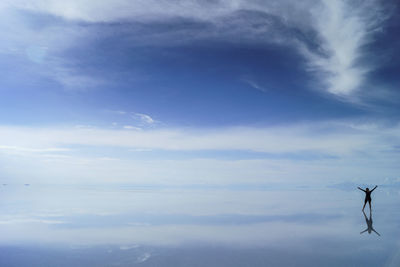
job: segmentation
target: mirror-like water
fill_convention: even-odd
[[[1,199],[0,210],[0,266],[183,266],[400,266],[400,249],[398,237],[400,233],[400,211],[397,207],[400,197],[398,188],[379,187],[373,194],[372,214],[367,207],[364,215],[361,211],[364,194],[356,189],[343,190],[332,188],[270,188],[266,186],[259,189],[248,187],[194,187],[115,186],[8,185],[0,188]]]

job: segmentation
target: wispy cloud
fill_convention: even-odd
[[[150,116],[146,114],[140,113],[134,113],[133,116],[133,118],[138,119],[143,123],[150,125],[154,124],[155,123],[157,122]]]
[[[128,111],[122,110],[106,110],[104,111],[110,114],[116,115],[120,118],[124,118],[124,122],[122,127],[123,129],[132,130],[143,130],[143,128],[152,127],[156,126],[157,125],[161,123],[148,114]],[[116,122],[112,124],[115,127],[119,125],[120,124]]]
[[[316,6],[312,12],[314,24],[314,28],[317,32],[320,43],[318,49],[313,50],[305,47],[301,50],[309,62],[310,70],[320,78],[327,91],[335,95],[343,97],[349,97],[361,88],[368,72],[376,67],[371,64],[366,64],[366,60],[361,65],[361,61],[366,54],[365,45],[373,40],[374,33],[381,25],[386,16],[383,13],[378,1],[364,1],[355,3],[350,1],[332,1],[324,0],[321,5]]]
[[[55,0],[44,0],[18,1],[5,1],[2,6],[9,6],[37,12],[43,12],[48,13],[71,20],[78,20],[90,22],[110,22],[129,19],[132,20],[156,20],[168,17],[174,17],[179,16],[183,17],[210,18],[219,14],[223,14],[228,12],[235,8],[238,4],[235,2],[223,0],[224,1],[210,1],[202,2],[190,0],[183,2],[174,0],[170,1],[162,0],[163,1],[149,0],[138,0],[130,1],[126,0],[104,1],[89,1],[75,0],[62,3]]]
[[[5,148],[28,147],[30,143],[35,143],[35,151],[45,151],[41,153],[33,153],[27,149],[18,151],[18,159],[8,152],[0,150],[0,160],[14,176],[26,176],[23,169],[30,169],[30,177],[41,180],[57,178],[62,180],[67,174],[69,179],[88,179],[94,181],[107,181],[112,177],[113,181],[138,182],[160,182],[161,177],[163,182],[195,183],[217,181],[221,183],[251,181],[291,181],[300,175],[303,180],[312,180],[316,182],[327,173],[335,173],[335,177],[330,177],[331,181],[340,182],[344,178],[364,176],[372,178],[376,175],[389,177],[398,172],[398,150],[393,149],[400,141],[398,134],[399,126],[388,127],[383,125],[334,121],[329,122],[301,124],[260,128],[240,127],[206,129],[162,129],[152,128],[140,131],[115,130],[95,128],[88,129],[58,128],[0,127],[0,138]],[[232,151],[239,155],[243,151],[250,151],[281,155],[294,154],[297,157],[237,158],[221,158],[211,153],[207,157],[177,158],[171,157],[168,151],[175,152],[208,151]],[[132,154],[138,149],[151,152],[146,159],[132,158]],[[54,153],[47,148],[74,147],[73,151],[57,151],[57,157],[46,156]],[[310,152],[334,157],[315,157],[305,165],[302,156],[308,157]],[[44,160],[53,160],[51,166]],[[62,173],[65,168],[69,170],[68,174]],[[163,152],[158,156],[157,151]]]
[[[279,152],[293,152],[311,150],[327,151],[336,154],[350,153],[356,150],[361,150],[367,146],[371,150],[376,140],[380,140],[388,149],[396,144],[384,140],[389,136],[395,140],[399,139],[395,135],[397,127],[391,128],[386,128],[377,124],[363,124],[329,121],[331,122],[312,123],[308,124],[304,123],[282,126],[261,128],[241,127],[227,127],[204,130],[200,129],[159,128],[140,131],[129,131],[94,128],[85,129],[75,128],[42,128],[12,127],[0,127],[0,135],[4,148],[25,151],[66,151],[62,147],[70,145],[111,146],[131,148],[142,148],[172,150],[245,150],[274,153]],[[38,149],[28,149],[29,144],[34,142]],[[379,145],[380,149],[385,148]]]
[[[142,130],[142,128],[129,125],[125,125],[124,124],[123,129],[130,130]]]
[[[44,148],[24,147],[14,146],[0,145],[0,150],[4,152],[5,151],[9,151],[17,153],[40,153],[59,152],[64,152],[71,151],[71,149],[67,148],[60,148],[56,147]]]
[[[104,79],[101,78],[97,75],[90,75],[86,73],[80,74],[76,73],[72,68],[66,68],[63,63],[58,62],[56,66],[50,71],[43,74],[46,75],[61,84],[64,89],[69,90],[78,90],[83,91],[101,86],[107,83]]]
[[[262,92],[266,92],[269,90],[264,86],[262,86],[253,79],[252,79],[248,77],[243,77],[242,76],[241,81],[247,84],[253,88]]]
[[[246,1],[242,0],[230,1],[226,0],[216,1],[155,1],[151,0],[86,1],[77,0],[62,2],[54,0],[18,1],[2,1],[3,14],[7,11],[27,10],[36,14],[45,13],[69,21],[83,21],[95,24],[107,22],[126,21],[148,23],[169,20],[173,18],[183,18],[202,22],[212,26],[201,32],[197,29],[183,29],[179,26],[179,35],[168,31],[148,37],[155,43],[166,43],[164,39],[179,40],[206,38],[227,39],[232,41],[238,39],[261,43],[273,43],[299,50],[308,61],[308,69],[322,83],[316,87],[322,91],[350,100],[362,87],[369,72],[377,67],[365,60],[365,45],[372,41],[377,30],[381,28],[387,16],[380,0],[371,0],[357,2],[344,0],[332,1],[325,0],[317,1],[291,1],[287,0],[262,2],[254,0]],[[4,29],[5,35],[3,49],[11,52],[10,47],[23,51],[32,62],[50,62],[45,58],[51,58],[55,48],[59,51],[76,44],[77,36],[90,35],[90,29],[75,27],[62,30],[64,26],[45,27],[40,33],[41,37],[32,47],[26,40],[37,40],[33,37],[38,34],[15,17],[8,15],[4,21],[13,21],[13,25],[22,30],[23,37],[10,33],[8,29]],[[105,81],[98,75],[75,71],[76,64],[56,60],[54,64],[44,72],[48,77],[52,77],[67,89],[83,89],[102,85]],[[261,91],[266,89],[253,80],[245,80],[249,85]],[[308,38],[299,38],[289,32],[294,30],[299,31]],[[142,116],[143,122],[151,123],[150,118]],[[59,32],[66,32],[65,36],[60,36]]]
[[[29,218],[20,218],[22,219],[17,219],[1,220],[0,218],[0,225],[6,225],[25,224],[46,224],[50,225],[57,224],[61,224],[65,223],[65,222],[57,220],[48,220]]]
[[[105,110],[105,112],[118,115],[124,115],[128,114],[128,112],[123,110]]]

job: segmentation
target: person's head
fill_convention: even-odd
[[[366,189],[367,193],[369,190],[368,186]]]

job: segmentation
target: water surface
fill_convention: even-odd
[[[364,194],[352,187],[341,188],[327,187],[230,186],[226,187],[200,186],[173,187],[126,185],[33,185],[4,185],[0,187],[0,266],[243,266],[400,266],[400,254],[398,237],[400,233],[400,212],[397,207],[400,197],[399,188],[379,187],[373,194],[373,209],[371,214],[367,208],[365,216],[361,211]],[[359,234],[367,229],[371,215],[373,230]]]

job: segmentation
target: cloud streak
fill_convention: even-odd
[[[381,150],[384,143],[386,148],[396,145],[386,141],[389,137],[393,140],[398,140],[397,133],[398,127],[386,128],[377,124],[361,124],[336,121],[309,124],[304,123],[282,126],[260,128],[242,127],[229,127],[209,129],[161,128],[138,131],[128,131],[97,128],[83,129],[73,127],[69,128],[39,128],[17,127],[0,127],[0,136],[2,141],[1,148],[8,149],[15,149],[29,151],[45,151],[49,152],[49,148],[55,147],[60,152],[63,146],[74,145],[105,146],[135,148],[174,150],[243,150],[274,153],[283,152],[293,152],[310,150],[325,151],[335,154],[344,154],[367,147],[368,149],[379,148],[374,144],[378,142]],[[28,148],[31,144],[35,144],[36,148]]]
[[[328,173],[334,173],[334,177],[328,178],[333,182],[340,182],[351,177],[359,177],[392,176],[398,172],[398,159],[399,126],[388,127],[377,124],[372,124],[332,121],[330,122],[291,125],[261,128],[239,127],[206,129],[187,129],[183,128],[167,129],[150,129],[139,131],[116,130],[95,128],[86,129],[66,128],[56,128],[0,127],[1,146],[0,159],[12,177],[27,177],[23,170],[30,169],[29,177],[40,180],[57,179],[80,180],[96,182],[119,181],[138,183],[224,183],[275,181],[288,182],[301,176],[303,181],[317,182]],[[241,152],[250,151],[267,153],[271,156],[261,158],[240,158]],[[213,151],[234,151],[238,158],[221,158],[217,152],[213,155]],[[196,153],[200,154],[196,157],[185,157],[181,158],[171,157],[172,153]],[[311,152],[332,157],[315,157],[306,163],[301,158],[308,158]],[[149,153],[151,150],[151,155],[144,158],[131,153]],[[202,151],[209,151],[207,157],[202,157]],[[297,157],[272,156],[293,154]],[[66,168],[69,172],[63,173]]]
[[[149,115],[142,113],[134,113],[133,116],[134,119],[139,119],[140,122],[148,125],[152,125],[152,124],[156,123],[156,120],[155,120]]]
[[[361,60],[365,57],[365,45],[372,41],[375,32],[380,27],[385,17],[380,6],[378,1],[366,1],[354,3],[350,1],[331,1],[323,0],[321,6],[315,8],[312,12],[316,31],[320,40],[320,45],[317,51],[305,48],[302,50],[309,63],[310,70],[318,75],[328,92],[345,98],[353,95],[357,90],[361,89],[366,75],[375,67],[370,64],[361,64]]]

